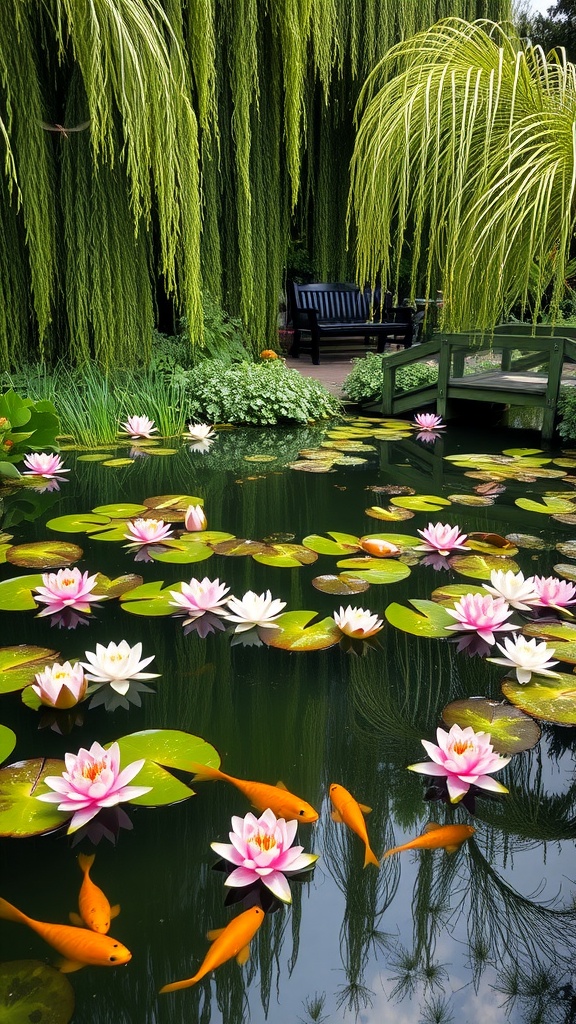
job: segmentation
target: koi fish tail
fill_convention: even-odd
[[[229,778],[217,768],[195,762],[189,762],[189,766],[194,774],[194,780],[195,782],[224,780]]]
[[[80,868],[84,873],[88,873],[94,862],[95,858],[95,854],[88,855],[86,854],[80,853],[78,857],[78,863]]]
[[[388,857],[391,855],[401,851],[403,848],[402,846],[398,846],[388,850],[383,853],[383,859]]]
[[[367,843],[366,848],[364,863],[364,868],[366,868],[368,864],[372,864],[379,868],[380,862],[368,844]]]
[[[4,899],[0,897],[0,918],[14,922],[30,925],[31,921],[26,915]]]
[[[197,974],[191,978],[167,984],[159,990],[160,994],[172,992],[184,989],[193,986],[200,978],[202,976]]]

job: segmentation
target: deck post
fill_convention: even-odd
[[[437,395],[436,404],[436,412],[445,419],[447,415],[448,397],[448,388],[450,376],[451,360],[451,352],[450,343],[447,337],[442,337],[440,343],[440,349],[438,369]]]
[[[543,410],[543,416],[541,436],[543,440],[549,440],[553,438],[557,406],[560,390],[564,358],[564,339],[560,337],[552,340],[549,362],[545,404]]]

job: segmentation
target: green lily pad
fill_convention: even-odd
[[[111,517],[94,513],[77,513],[58,517],[49,520],[46,524],[48,528],[56,532],[67,533],[86,533],[91,534],[109,526]]]
[[[0,963],[0,1024],[68,1024],[73,1015],[75,1002],[74,991],[67,977],[56,969],[37,960],[21,960]]]
[[[308,625],[318,616],[315,611],[298,610],[281,614],[276,621],[277,629],[261,627],[258,631],[260,636],[264,643],[275,648],[293,651],[305,651],[324,650],[338,643],[342,635],[332,618],[328,617]]]
[[[520,549],[535,550],[546,550],[549,546],[546,541],[539,537],[532,535],[514,533],[506,535],[506,540],[507,540]]]
[[[556,544],[555,548],[562,554],[570,558],[576,559],[576,540],[568,540],[568,541],[561,543]]]
[[[494,533],[474,532],[470,532],[467,537],[466,546],[472,550],[480,552],[486,555],[513,556],[518,553],[518,547],[514,544],[510,538],[506,538]]]
[[[461,728],[471,727],[476,732],[490,733],[493,748],[498,754],[509,755],[533,748],[538,742],[542,731],[533,718],[527,715],[518,708],[505,702],[499,702],[481,697],[473,697],[454,701],[443,708],[442,717],[448,728],[457,723]]]
[[[145,757],[146,763],[136,777],[135,785],[152,786],[151,792],[134,799],[131,803],[147,806],[158,806],[182,801],[194,795],[195,792],[165,769],[172,768],[193,774],[195,764],[209,765],[217,768],[220,764],[220,757],[215,748],[200,737],[178,730],[146,730],[122,737],[118,741],[122,766]]]
[[[47,666],[56,662],[59,656],[59,652],[46,648],[23,644],[23,645],[0,648],[0,693],[15,692],[34,682],[36,673],[40,672]]]
[[[184,540],[168,539],[156,548],[152,545],[149,549],[149,554],[154,561],[178,564],[189,564],[209,559],[214,553],[213,548],[204,543],[188,543]]]
[[[487,592],[482,586],[477,586],[462,584],[445,584],[435,589],[431,596],[432,600],[441,604],[452,607],[464,594],[473,593],[480,593],[486,596]]]
[[[127,574],[114,579],[111,579],[99,572],[96,576],[96,582],[92,593],[106,599],[111,599],[116,598],[141,586],[143,582],[143,578],[136,574]]]
[[[413,511],[435,512],[452,503],[448,499],[432,495],[416,495],[412,496],[394,496],[390,498],[390,503],[396,507],[398,507]]]
[[[338,575],[328,574],[313,578],[312,585],[319,591],[333,595],[351,595],[363,592],[369,589],[370,584],[366,580],[349,573],[342,573]]]
[[[145,616],[165,616],[173,614],[177,611],[176,607],[169,604],[172,599],[169,591],[178,589],[178,584],[170,584],[164,589],[163,581],[153,581],[134,588],[125,596],[119,597],[123,609],[133,614]]]
[[[346,558],[337,563],[338,568],[353,570],[354,575],[371,583],[378,584],[395,583],[409,576],[411,571],[409,566],[393,558],[382,559],[369,557],[363,558]]]
[[[572,582],[576,582],[576,565],[566,564],[559,563],[553,567],[553,572],[557,575]]]
[[[5,725],[0,724],[0,763],[8,757],[16,745],[16,736],[14,732]]]
[[[479,507],[493,505],[495,498],[489,495],[473,494],[452,494],[448,496],[450,503],[466,506]]]
[[[151,446],[147,449],[149,456],[171,456],[177,454],[178,450],[177,448],[157,447]]]
[[[357,552],[359,548],[359,539],[353,535],[337,532],[329,531],[329,539],[321,535],[313,534],[304,537],[302,543],[305,547],[318,554],[332,555],[335,556],[348,554],[351,552]]]
[[[454,618],[450,616],[443,606],[431,601],[416,599],[410,599],[410,603],[416,611],[396,603],[391,603],[385,610],[385,616],[390,625],[403,631],[411,634],[433,638],[440,638],[449,637],[454,634],[445,627],[454,624]]]
[[[318,558],[318,554],[304,545],[288,543],[267,544],[267,550],[263,553],[253,555],[254,561],[262,564],[279,567],[299,567],[303,565],[313,564]]]
[[[515,678],[506,678],[502,684],[502,691],[507,700],[528,714],[538,719],[561,725],[570,726],[576,725],[576,675],[569,673],[558,673],[557,678],[533,675],[527,684],[519,684]]]
[[[526,635],[542,639],[551,644],[554,650],[554,658],[572,664],[576,664],[576,625],[568,622],[547,622],[538,620],[532,623],[527,623],[523,630]]]
[[[230,557],[241,557],[251,555],[260,554],[266,551],[267,545],[263,542],[242,538],[234,538],[227,541],[218,542],[212,545],[212,550],[219,554]]]
[[[112,452],[100,454],[85,454],[77,456],[77,461],[88,462],[104,462],[108,460],[112,457]],[[69,446],[73,449],[74,450],[73,446]]]
[[[96,507],[92,511],[93,514],[107,516],[113,519],[129,519],[140,515],[148,511],[147,506],[141,504],[127,503],[119,503],[117,504],[109,504]]]
[[[143,499],[143,503],[148,509],[152,509],[166,522],[183,522],[189,506],[204,505],[204,501],[202,497],[179,494],[173,494],[171,495],[162,495]]]
[[[576,513],[576,507],[573,501],[554,497],[543,496],[541,502],[526,498],[519,498],[515,499],[515,504],[519,507],[525,510],[548,515],[563,513]]]
[[[33,574],[9,579],[0,582],[0,610],[9,611],[19,611],[37,609],[38,607],[32,595],[32,589],[42,585],[42,574]]]
[[[287,464],[288,468],[293,470],[311,473],[331,473],[336,471],[333,468],[333,460],[327,461],[307,459]]]
[[[78,561],[83,556],[83,550],[75,544],[63,541],[41,541],[12,546],[7,553],[6,560],[11,564],[22,567],[40,568],[44,569],[66,567]]]
[[[72,814],[58,811],[55,805],[39,801],[36,797],[41,790],[48,792],[48,787],[43,785],[43,780],[48,776],[61,775],[65,768],[65,761],[50,759],[39,758],[18,762],[0,769],[0,836],[22,838],[43,834],[55,830],[70,818]]]
[[[450,566],[461,575],[476,579],[489,580],[493,569],[497,570],[519,572],[519,565],[510,558],[491,555],[465,555],[463,556],[455,556],[450,558]]]
[[[102,464],[104,466],[114,468],[119,468],[133,463],[134,459],[126,457],[117,457],[119,458],[108,459],[103,461]]]
[[[404,508],[396,508],[392,506],[386,508],[379,506],[373,506],[365,509],[365,515],[371,518],[390,522],[403,521],[414,517],[414,513],[408,509]]]

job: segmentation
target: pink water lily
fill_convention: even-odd
[[[96,585],[97,575],[90,576],[88,572],[82,573],[76,567],[72,569],[64,568],[59,570],[55,573],[46,573],[42,575],[42,585],[33,589],[32,594],[35,600],[48,606],[39,613],[38,618],[69,608],[78,611],[86,612],[90,610],[90,603],[96,601],[104,599],[102,595],[96,596],[92,592]]]
[[[250,630],[258,626],[272,628],[278,628],[274,621],[280,614],[287,603],[277,599],[273,599],[270,590],[259,595],[252,591],[246,592],[242,598],[231,597],[227,602],[230,611],[224,613],[224,617],[230,621],[236,623],[235,632],[239,633]]]
[[[108,808],[148,793],[151,786],[127,786],[142,769],[146,759],[136,760],[120,771],[120,752],[118,743],[113,743],[107,751],[98,742],[94,742],[89,750],[81,748],[77,755],[65,753],[66,770],[60,775],[47,777],[44,781],[53,792],[37,794],[37,799],[45,802],[58,804],[58,810],[65,812],[74,812],[68,830],[70,835],[92,819],[102,808]]]
[[[120,424],[125,432],[129,434],[131,438],[150,438],[152,434],[158,432],[158,428],[154,425],[154,421],[145,416],[132,415],[128,417],[126,422]]]
[[[333,617],[336,624],[342,633],[353,638],[367,639],[380,631],[383,625],[383,620],[368,610],[349,606],[345,609],[341,606],[338,612],[334,613]]]
[[[68,661],[63,664],[57,663],[46,667],[39,673],[35,675],[36,683],[32,685],[32,689],[38,697],[43,705],[60,709],[67,709],[75,706],[86,695],[87,683],[82,665],[78,663],[73,666]]]
[[[157,520],[153,518],[139,518],[126,523],[129,532],[124,535],[130,542],[130,547],[141,545],[155,544],[160,543],[172,536],[172,528],[161,519]]]
[[[576,586],[569,582],[553,577],[546,577],[536,576],[531,579],[536,596],[536,599],[531,603],[535,607],[544,607],[561,608],[576,603]]]
[[[483,732],[476,732],[470,727],[462,728],[455,723],[448,732],[440,728],[437,729],[438,745],[425,740],[420,741],[433,761],[413,764],[408,766],[410,770],[427,775],[446,778],[449,796],[452,803],[458,803],[473,785],[491,792],[504,793],[509,792],[503,785],[489,776],[509,763],[511,757],[503,757],[493,752],[490,734]]]
[[[447,612],[456,619],[458,623],[445,627],[450,630],[461,631],[474,631],[484,640],[491,644],[495,642],[494,633],[498,631],[516,630],[520,627],[505,621],[513,613],[507,601],[502,598],[494,598],[490,595],[484,595],[480,593],[467,593],[451,608],[446,608]]]
[[[142,642],[131,647],[125,639],[118,644],[110,642],[107,647],[96,643],[96,653],[85,651],[86,662],[81,663],[87,672],[87,680],[102,684],[108,683],[118,694],[125,695],[129,688],[130,681],[157,678],[159,674],[141,671],[154,660],[155,654],[141,660],[142,648]]]
[[[24,462],[27,467],[27,471],[23,472],[23,476],[30,475],[36,475],[44,477],[47,479],[55,479],[59,474],[71,472],[69,469],[64,468],[62,460],[60,456],[54,453],[35,452],[24,455]]]
[[[258,819],[250,812],[243,818],[234,815],[231,820],[233,830],[228,834],[232,844],[213,842],[210,847],[220,856],[236,866],[224,883],[232,887],[244,887],[260,880],[279,899],[287,903],[291,903],[291,894],[286,875],[309,870],[318,859],[317,855],[304,854],[302,846],[293,846],[297,828],[297,821],[287,821],[278,817],[268,807]]]
[[[440,430],[445,428],[445,426],[442,422],[442,416],[432,413],[417,413],[414,418],[413,425],[423,431]]]
[[[197,504],[188,506],[185,516],[185,526],[187,531],[192,532],[198,532],[205,531],[207,526],[207,518],[201,505]]]
[[[494,663],[515,668],[518,682],[524,684],[530,681],[532,673],[556,678],[558,674],[550,668],[559,662],[550,659],[556,649],[547,647],[546,642],[537,642],[536,638],[528,640],[522,635],[511,638],[507,637],[503,639],[503,645],[496,643],[497,648],[506,656],[502,658],[490,658],[486,660]]]
[[[416,531],[423,537],[425,543],[418,546],[415,550],[430,551],[436,551],[443,555],[447,554],[453,550],[459,550],[465,547],[465,543],[467,539],[467,535],[461,533],[459,526],[450,526],[449,524],[435,523],[429,523],[425,529]]]
[[[171,590],[170,594],[173,599],[170,604],[178,607],[180,611],[185,611],[189,617],[185,621],[185,625],[207,612],[216,613],[226,604],[226,597],[230,589],[225,583],[220,583],[219,579],[211,580],[206,577],[202,581],[192,578],[189,583],[182,582],[181,587],[181,592]]]

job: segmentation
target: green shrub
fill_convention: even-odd
[[[0,396],[0,476],[20,476],[18,471],[14,469],[13,464],[20,461],[27,452],[57,447],[55,439],[59,429],[59,423],[54,406],[48,401],[41,400],[35,402],[30,398],[21,396],[11,389]]]
[[[353,369],[343,383],[343,390],[346,395],[355,402],[362,403],[379,400],[382,395],[384,375],[382,365],[383,355],[376,353],[370,353],[364,357],[353,360]],[[405,391],[435,383],[438,375],[437,367],[422,363],[417,363],[398,370],[396,374],[396,385],[399,390]]]
[[[245,362],[228,366],[222,359],[204,360],[187,373],[187,408],[190,418],[213,423],[220,422],[255,425],[271,425],[294,422],[303,424],[309,421],[334,416],[341,412],[341,404],[322,384],[314,379],[301,376],[297,370],[287,369],[282,359],[259,364]]]
[[[251,344],[248,335],[240,318],[229,316],[210,294],[205,292],[203,296],[203,312],[204,338],[202,343],[190,337],[186,318],[181,319],[180,324],[181,333],[179,339],[184,351],[184,355],[179,355],[179,359],[186,359],[179,364],[188,368],[205,359],[219,359],[228,364],[250,358],[251,352]],[[162,350],[161,343],[158,349]]]
[[[569,387],[565,386],[561,388],[557,409],[560,418],[558,426],[558,432],[564,440],[576,441],[576,387]]]

